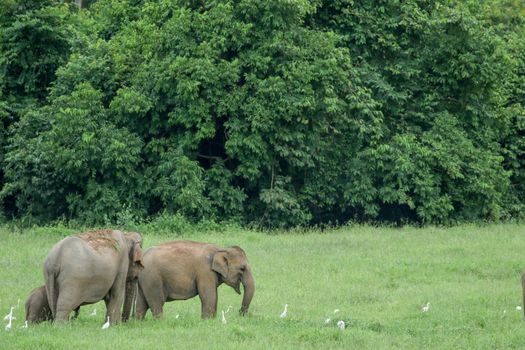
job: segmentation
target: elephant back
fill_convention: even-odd
[[[113,249],[118,252],[119,248],[119,243],[115,237],[118,234],[122,235],[121,231],[105,230],[98,230],[94,231],[90,231],[76,235],[76,236],[88,244],[94,250],[98,251],[104,248],[108,248]]]

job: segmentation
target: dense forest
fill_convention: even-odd
[[[525,213],[525,2],[518,0],[107,0],[89,1],[82,10],[73,1],[43,0],[0,0],[0,220],[27,218],[40,223],[69,219],[91,225],[114,222],[124,215],[146,220],[163,215],[177,215],[193,223],[204,219],[277,228],[344,223],[348,221],[435,224],[516,219]]]

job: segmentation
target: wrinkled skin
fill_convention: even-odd
[[[244,294],[240,312],[242,316],[246,314],[255,291],[255,284],[249,263],[243,250],[239,247],[220,248],[214,245],[190,241],[173,241],[148,249],[144,254],[144,269],[139,275],[139,284],[136,307],[136,317],[141,320],[149,308],[155,317],[161,317],[163,312],[163,306],[165,302],[176,300],[184,300],[199,295],[201,302],[201,318],[215,317],[217,310],[217,287],[223,283],[228,284],[240,295],[240,284],[243,284]]]
[[[52,313],[48,302],[46,290],[44,285],[33,290],[27,299],[25,305],[26,317],[26,321],[31,324],[35,324],[41,322],[53,320]],[[77,318],[79,314],[80,306],[74,310],[73,320]],[[81,305],[86,305],[89,303],[84,303]]]
[[[121,311],[124,301],[134,297],[134,293],[126,296],[126,290],[132,290],[126,286],[136,284],[138,273],[143,268],[142,259],[142,237],[137,233],[126,233],[119,231],[104,230],[91,232],[80,235],[67,237],[53,246],[44,263],[45,287],[52,316],[55,322],[60,323],[68,321],[70,312],[82,305],[95,303],[101,300],[105,301],[107,310],[105,320],[108,316],[111,324],[121,322]],[[122,316],[129,314],[129,310],[124,309]],[[82,238],[89,234],[92,240]],[[129,301],[127,307],[132,307]]]

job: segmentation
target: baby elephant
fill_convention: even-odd
[[[45,286],[41,286],[33,290],[29,296],[25,304],[26,318],[27,323],[39,323],[44,321],[48,321],[53,319],[50,307],[48,301]],[[73,319],[78,317],[80,307],[76,307]]]

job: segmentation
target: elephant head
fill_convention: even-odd
[[[219,274],[221,277],[223,282],[230,286],[240,295],[240,283],[242,283],[244,291],[244,294],[240,311],[241,315],[245,315],[248,311],[249,306],[255,291],[255,282],[247,259],[244,251],[239,246],[235,246],[217,251],[213,257],[212,266],[212,270]]]
[[[139,273],[144,267],[142,257],[142,238],[140,234],[135,232],[125,234],[128,249],[129,259],[129,264],[126,283],[125,299],[123,309],[122,318],[124,321],[128,320],[131,310],[131,308],[136,297],[138,278]]]

